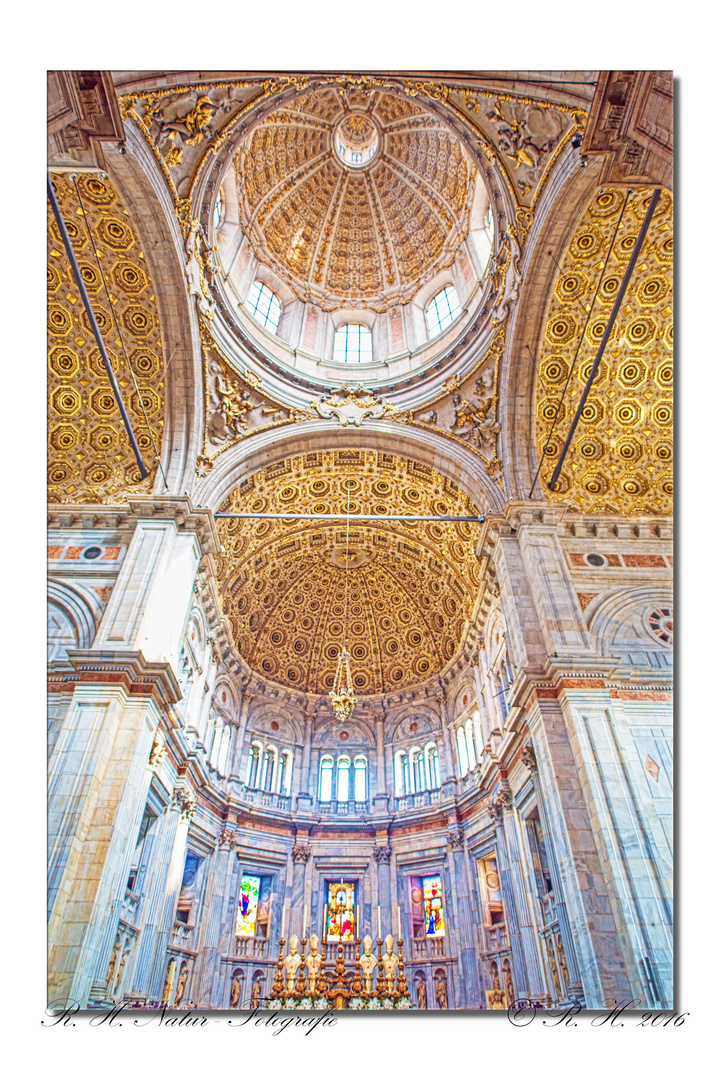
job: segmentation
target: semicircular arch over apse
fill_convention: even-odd
[[[218,530],[223,547],[217,561],[219,588],[239,651],[250,667],[263,677],[304,692],[325,694],[332,685],[338,656],[347,632],[356,692],[361,696],[394,692],[426,681],[445,667],[456,654],[466,632],[480,582],[475,546],[479,525],[450,522],[351,522],[347,539],[345,522],[218,519]],[[350,513],[472,515],[478,511],[462,490],[427,466],[381,451],[337,450],[308,453],[279,462],[248,477],[223,504],[222,511],[344,513],[350,504]],[[347,621],[345,615],[346,565],[348,588]]]

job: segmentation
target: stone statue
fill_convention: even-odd
[[[427,990],[426,983],[422,980],[418,980],[416,986],[417,998],[418,1009],[427,1009]]]
[[[161,1002],[164,1005],[170,1004],[169,1003],[172,990],[172,985],[174,974],[174,961],[169,961]]]
[[[321,964],[321,959],[318,953],[319,940],[316,934],[312,934],[309,940],[309,951],[306,963],[308,974],[308,985],[309,993],[314,993],[316,986],[316,982]]]
[[[189,975],[188,967],[184,964],[182,964],[178,980],[174,1002],[174,1007],[177,1008],[181,1005]]]
[[[561,994],[561,990],[557,964],[553,947],[549,936],[546,941],[547,952],[549,964],[557,997],[560,998]]]
[[[365,993],[372,994],[372,982],[374,970],[377,965],[377,961],[372,952],[372,939],[370,935],[366,935],[363,941],[364,952],[359,961],[363,976]]]
[[[236,974],[232,981],[230,997],[230,1009],[237,1009],[240,1001],[242,982],[240,975]]]
[[[117,957],[120,941],[119,937],[117,937],[114,944],[110,959],[106,977],[106,985],[108,988],[112,985],[112,981],[117,961]]]
[[[129,948],[125,948],[122,954],[122,956],[118,971],[114,989],[116,993],[120,986],[122,979],[123,971],[127,958],[129,952]]]
[[[493,978],[493,989],[490,991],[486,991],[486,999],[488,1009],[495,1010],[504,1010],[507,1008],[506,995],[502,988],[501,990],[499,976],[496,969]]]
[[[385,939],[385,947],[386,951],[382,959],[383,971],[386,983],[386,993],[392,993],[395,989],[395,973],[399,963],[399,959],[394,953],[394,939],[392,935],[388,934]]]
[[[503,966],[508,1007],[511,1006],[515,999],[514,989],[511,970],[509,962],[506,960]]]
[[[436,987],[436,996],[438,1005],[440,1009],[448,1009],[448,1003],[447,982],[444,974],[440,974],[438,977]]]
[[[565,980],[566,986],[569,986],[570,980],[564,947],[562,940],[558,935],[557,942],[557,950],[560,969]]]
[[[259,975],[256,975],[255,979],[252,985],[250,1003],[251,1008],[255,1009],[259,1007],[261,995],[261,984]]]
[[[294,990],[296,975],[301,962],[300,958],[297,954],[298,945],[299,943],[297,935],[293,934],[289,940],[289,946],[290,952],[283,962],[287,978],[287,990],[289,994]]]

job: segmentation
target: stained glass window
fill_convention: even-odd
[[[236,936],[243,937],[252,937],[256,936],[256,931],[260,886],[260,876],[244,875],[241,880],[236,927]]]
[[[445,936],[445,922],[442,895],[442,884],[440,875],[435,875],[422,878],[422,883],[425,918],[425,933],[427,937],[440,937]]]
[[[460,303],[455,289],[451,284],[439,292],[429,303],[425,313],[429,339],[434,338],[455,320],[460,313]]]
[[[276,333],[280,319],[281,305],[277,296],[260,280],[255,280],[252,285],[247,300],[247,306],[251,315],[272,333]]]
[[[354,937],[355,927],[355,883],[341,883],[328,883],[327,904],[327,937],[331,940],[350,940]]]

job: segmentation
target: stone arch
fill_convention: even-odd
[[[536,208],[534,221],[525,244],[521,266],[523,282],[518,300],[508,320],[507,341],[500,379],[500,456],[507,465],[505,476],[508,499],[528,499],[538,462],[534,401],[537,377],[535,359],[539,354],[547,307],[552,296],[552,286],[558,272],[550,250],[559,264],[594,191],[598,185],[602,163],[596,160],[581,170],[574,151],[568,146]],[[538,478],[532,498],[543,499],[543,491]]]
[[[218,510],[241,481],[258,470],[288,457],[319,450],[354,449],[383,449],[398,456],[412,459],[427,465],[459,485],[474,502],[480,513],[502,512],[505,504],[505,495],[497,483],[488,476],[477,457],[469,449],[434,432],[389,426],[382,422],[366,421],[361,428],[352,431],[340,429],[336,421],[318,420],[262,432],[252,438],[241,441],[219,455],[211,472],[198,482],[193,493],[193,503]]]
[[[616,640],[624,627],[641,623],[644,611],[651,606],[673,606],[673,594],[670,588],[648,586],[631,589],[622,589],[599,595],[588,606],[585,613],[590,632],[595,636],[599,653],[604,656],[616,655],[618,648]],[[666,647],[654,640],[646,628],[644,637],[640,635],[637,648],[645,652],[666,652]]]
[[[59,613],[61,622],[72,633],[74,641],[70,647],[88,650],[92,645],[103,614],[103,608],[98,598],[93,596],[90,591],[83,586],[76,583],[70,584],[50,578],[48,582],[48,619],[54,609]],[[61,652],[51,658],[55,659],[63,659],[67,643]],[[48,647],[52,640],[48,633]]]
[[[197,458],[202,448],[203,399],[202,358],[198,320],[194,310],[194,300],[188,293],[183,267],[186,259],[183,241],[171,195],[146,142],[134,124],[125,121],[126,152],[122,154],[106,143],[105,156],[109,174],[131,213],[148,265],[158,306],[165,366],[165,422],[160,457],[169,488],[166,492],[163,477],[158,468],[154,484],[156,495],[189,493],[192,489]]]

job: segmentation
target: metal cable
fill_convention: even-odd
[[[542,454],[528,497],[531,498],[545,458],[547,450],[560,414],[561,408],[574,371],[579,353],[584,341],[586,331],[605,272],[625,210],[629,196],[634,193],[632,188],[627,190],[617,223],[608,249],[603,267],[598,279],[594,296],[587,314],[586,321],[573,360],[572,365],[553,419],[550,431],[546,439]]]
[[[142,410],[146,425],[156,457],[157,464],[163,478],[165,490],[169,490],[166,476],[160,460],[160,456],[143,402],[142,395],[129,359],[123,336],[120,330],[115,311],[115,307],[112,302],[102,266],[98,256],[89,221],[82,199],[75,174],[71,174],[71,178],[73,182],[84,218],[90,244],[103,284],[112,316],[114,325],[120,341],[127,366],[134,385],[138,400]]]

